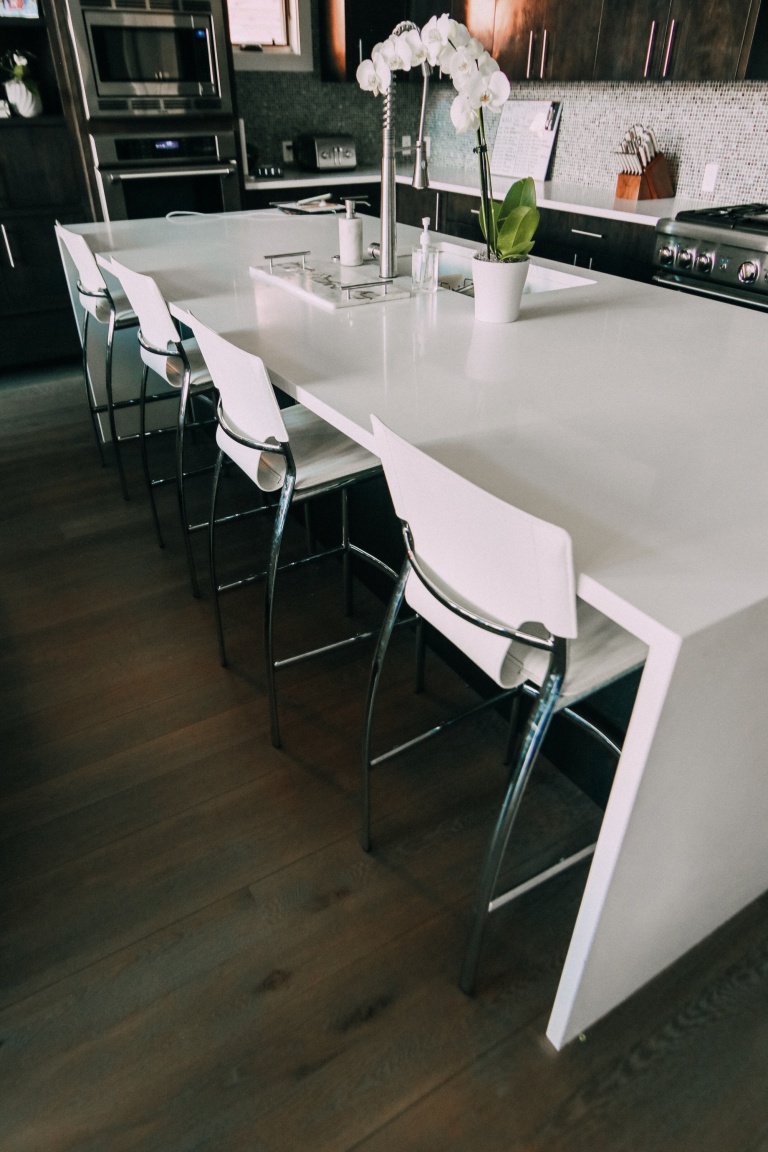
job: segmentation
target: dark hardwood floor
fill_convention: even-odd
[[[156,548],[134,446],[126,450],[132,501],[122,501],[114,467],[100,469],[76,369],[0,380],[0,741],[0,1149],[4,1152],[406,1152],[759,1152],[768,1148],[768,897],[757,902],[566,1050],[556,1054],[543,1035],[585,877],[584,867],[528,895],[496,917],[483,953],[478,997],[466,999],[455,985],[476,873],[502,777],[503,721],[490,713],[375,774],[373,854],[366,856],[357,843],[358,746],[370,646],[298,666],[279,675],[284,750],[269,745],[260,630],[261,591],[257,586],[223,600],[232,666],[219,667],[205,568],[202,601],[191,598],[170,489],[160,495],[168,547]],[[521,873],[584,839],[600,812],[546,762],[531,785],[510,867]],[[379,730],[382,742],[440,717],[472,693],[431,654],[425,695],[412,694],[411,635],[398,634],[384,684]],[[338,564],[286,575],[278,593],[278,645],[284,653],[343,630]],[[359,616],[376,620],[381,606],[361,588]],[[265,538],[253,525],[248,547]],[[304,543],[297,522],[290,547]]]

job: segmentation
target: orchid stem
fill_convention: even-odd
[[[479,121],[477,131],[478,152],[480,165],[481,197],[482,208],[485,225],[486,252],[489,262],[491,258],[491,250],[496,251],[495,220],[492,205],[492,193],[490,167],[487,150],[482,106],[478,111]]]

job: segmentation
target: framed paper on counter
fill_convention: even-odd
[[[491,174],[512,177],[531,177],[538,182],[546,180],[559,124],[561,109],[561,101],[532,101],[508,100],[502,109],[491,158]]]

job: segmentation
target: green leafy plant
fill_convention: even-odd
[[[39,89],[37,84],[30,74],[28,57],[32,54],[25,55],[15,50],[9,50],[0,57],[0,73],[6,81],[20,81],[34,96],[39,96]]]
[[[488,259],[505,262],[525,261],[534,244],[534,236],[540,220],[540,214],[536,206],[536,193],[533,179],[529,177],[513,182],[502,203],[493,200],[489,197],[481,201],[480,226],[486,242]]]

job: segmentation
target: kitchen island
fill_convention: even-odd
[[[649,652],[547,1031],[552,1044],[560,1048],[768,888],[768,730],[762,720],[768,622],[768,540],[761,528],[768,514],[768,467],[761,439],[768,422],[768,394],[758,372],[766,319],[760,314],[591,272],[580,286],[525,297],[519,323],[501,327],[475,324],[471,299],[445,292],[329,312],[249,273],[269,253],[309,249],[317,259],[338,251],[336,220],[250,214],[78,226],[108,271],[110,252],[135,269],[153,274],[180,320],[191,312],[237,344],[262,356],[278,386],[367,447],[372,447],[370,412],[480,486],[566,528],[573,538],[579,595],[644,641]],[[377,222],[365,219],[366,240],[376,237]],[[414,234],[400,229],[401,244]]]

